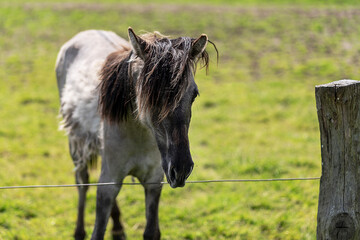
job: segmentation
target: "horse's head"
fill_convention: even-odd
[[[207,67],[208,61],[208,56],[205,50],[208,40],[205,34],[196,39],[184,37],[175,39],[169,39],[158,34],[150,34],[139,37],[129,27],[129,38],[133,50],[129,62],[129,73],[134,83],[134,90],[137,113],[140,120],[150,128],[155,136],[162,158],[162,166],[168,181],[173,188],[178,187],[183,187],[194,166],[189,147],[188,133],[191,116],[191,110],[192,104],[198,94],[198,89],[194,79],[194,74],[197,61],[201,58]]]

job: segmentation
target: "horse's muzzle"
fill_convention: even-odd
[[[174,167],[170,162],[169,166],[168,171],[166,175],[168,183],[169,183],[172,188],[183,187],[185,186],[185,182],[186,180],[190,175],[193,169],[194,163],[191,161],[192,162],[187,165],[189,166],[183,166],[180,171],[179,168]]]

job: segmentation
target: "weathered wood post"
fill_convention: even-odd
[[[320,190],[318,206],[317,227],[317,240],[360,240],[360,234],[359,228],[360,218],[360,107],[360,81],[346,80],[342,80],[323,85],[316,86],[315,92],[318,117],[320,127],[321,143],[322,167],[322,174],[320,182]]]

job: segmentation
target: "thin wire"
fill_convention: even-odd
[[[94,186],[98,186],[121,185],[147,185],[162,184],[160,185],[168,184],[167,182],[153,183],[144,183],[144,184],[137,182],[119,183],[113,182],[110,182],[106,183],[94,183],[80,184],[50,185],[36,185],[14,186],[4,186],[0,187],[0,190],[11,189],[18,189],[41,188],[58,188],[75,187]],[[287,181],[305,181],[318,180],[321,178],[317,177],[311,177],[307,178],[284,178],[262,179],[234,179],[212,180],[199,180],[189,181],[185,182],[188,184],[205,183],[217,183],[250,182],[264,182]]]

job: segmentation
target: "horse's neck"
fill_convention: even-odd
[[[122,121],[118,123],[111,123],[107,121],[104,121],[103,126],[104,142],[105,144],[111,141],[112,143],[121,142],[125,141],[135,143],[133,144],[156,146],[155,138],[152,131],[149,126],[145,124],[141,121],[133,114],[130,115],[126,121]]]

